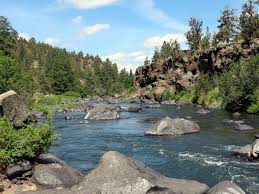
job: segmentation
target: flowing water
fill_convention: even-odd
[[[224,119],[243,119],[248,124],[259,129],[259,115],[246,115],[236,118],[232,114],[222,110],[214,110],[210,113],[206,115],[200,115],[195,112],[199,109],[194,106],[183,106],[178,111],[175,105],[164,105],[160,108],[146,109],[141,113],[122,113],[123,119],[115,121],[106,121],[84,122],[80,124],[86,114],[82,113],[70,113],[74,116],[74,120],[64,121],[64,114],[57,114],[54,119],[54,126],[61,139],[57,141],[51,151],[53,153],[75,168],[86,174],[96,166],[101,156],[106,152],[110,150],[116,150],[144,163],[148,166],[165,175],[171,177],[196,180],[205,183],[211,187],[221,181],[225,180],[229,180],[234,182],[241,186],[248,194],[259,194],[259,163],[254,163],[246,162],[236,158],[232,154],[234,150],[239,148],[254,141],[254,135],[258,130],[250,132],[238,132],[220,122]],[[154,124],[150,120],[154,121],[164,116],[177,117],[190,117],[200,125],[201,129],[200,133],[177,137],[150,137],[144,136],[144,132]]]

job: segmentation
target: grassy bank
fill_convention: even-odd
[[[56,110],[66,110],[70,109],[77,108],[81,105],[75,100],[79,98],[81,96],[76,93],[68,92],[70,93],[65,93],[61,95],[47,95],[34,97],[31,99],[31,103],[30,105],[32,110],[36,112],[41,112],[47,115],[52,116]]]

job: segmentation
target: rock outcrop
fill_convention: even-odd
[[[173,119],[169,117],[166,117],[157,123],[149,130],[145,132],[145,135],[160,136],[175,136],[188,134],[192,133],[196,133],[200,131],[200,129],[199,125],[192,121],[181,118],[177,118]]]
[[[13,124],[15,128],[19,128],[23,126],[29,122],[31,121],[30,113],[25,102],[23,98],[19,96],[16,92],[12,91],[9,91],[0,95],[0,116],[4,116],[10,120]]]
[[[120,118],[119,111],[122,109],[119,107],[107,104],[97,104],[86,114],[85,119],[86,120],[113,120],[118,119]]]
[[[229,44],[222,43],[218,44],[217,48],[212,48],[208,50],[200,52],[192,53],[188,51],[181,51],[178,56],[174,58],[175,59],[170,58],[161,63],[157,64],[153,64],[137,68],[134,81],[135,86],[138,90],[141,97],[145,99],[145,98],[158,101],[161,101],[161,97],[166,90],[170,90],[172,92],[178,91],[193,85],[199,79],[200,75],[207,74],[221,73],[225,69],[231,64],[238,61],[242,58],[246,58],[252,55],[255,55],[259,53],[259,40],[255,39],[249,48],[243,48],[241,43],[237,43]]]

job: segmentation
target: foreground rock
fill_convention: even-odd
[[[239,186],[235,184],[230,182],[231,181],[223,181],[225,182],[221,182],[216,185],[209,190],[207,194],[246,194]]]
[[[203,184],[196,181],[180,179],[177,179],[166,177],[158,173],[147,167],[142,163],[129,158],[117,152],[111,151],[105,154],[101,159],[99,164],[96,169],[90,172],[79,184],[72,187],[72,189],[60,190],[45,190],[34,192],[24,192],[27,194],[73,194],[120,194],[145,194],[149,193],[158,194],[203,194],[207,192],[209,188],[206,184]]]
[[[241,121],[237,121],[226,119],[225,118],[222,122],[231,126],[236,130],[241,131],[245,131],[254,130],[254,128],[244,123],[244,121],[240,120]]]
[[[85,117],[85,120],[113,120],[118,119],[120,118],[119,111],[120,111],[120,107],[113,106],[108,104],[97,104],[89,111]]]
[[[73,169],[62,161],[58,159],[54,156],[49,154],[45,154],[40,156],[36,159],[34,160],[39,164],[34,167],[33,178],[35,182],[39,187],[44,188],[69,188],[76,184],[78,184],[82,179],[82,174],[78,172]]]
[[[80,184],[72,188],[73,191],[77,191],[82,192],[87,191],[90,193],[109,193],[118,194],[120,193],[127,194],[166,193],[196,194],[206,193],[208,189],[207,185],[195,181],[187,180],[183,180],[170,178],[163,176],[158,173],[147,167],[142,163],[129,158],[117,152],[111,151],[105,154],[101,159],[99,164],[97,168],[90,172],[84,179]]]
[[[14,127],[19,128],[30,122],[31,118],[30,119],[30,114],[28,110],[25,102],[16,92],[12,91],[9,91],[0,95],[0,116],[4,116],[11,120],[14,126]]]
[[[157,123],[149,130],[145,132],[145,135],[162,136],[167,136],[171,135],[174,136],[187,134],[199,132],[200,130],[200,126],[192,121],[181,118],[171,119],[173,118],[167,117]]]

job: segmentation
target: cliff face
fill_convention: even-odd
[[[173,59],[169,58],[160,64],[153,64],[146,66],[142,66],[137,69],[135,74],[134,83],[138,91],[141,98],[145,98],[158,101],[161,101],[161,98],[166,89],[169,89],[173,91],[179,91],[190,86],[193,86],[195,82],[199,77],[200,75],[207,74],[221,73],[225,69],[231,64],[237,62],[242,58],[246,58],[250,56],[255,55],[259,53],[259,40],[257,39],[248,47],[244,48],[240,43],[229,44],[221,43],[216,48],[212,48],[208,50],[200,52],[192,53],[188,51],[181,51],[179,55]]]

